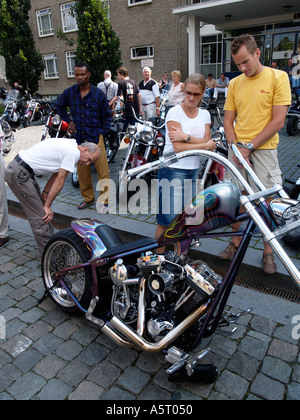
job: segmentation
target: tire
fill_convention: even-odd
[[[52,300],[59,308],[68,313],[77,313],[79,310],[75,303],[60,284],[54,277],[55,272],[60,269],[85,263],[90,260],[91,254],[81,239],[70,227],[55,234],[49,241],[44,250],[41,263],[43,280],[45,288],[49,291],[50,296]],[[63,280],[69,289],[84,309],[88,308],[91,299],[92,271],[90,267],[84,268],[68,272],[63,276]]]
[[[27,117],[24,117],[22,122],[23,128],[27,128],[29,125],[29,121]]]
[[[78,176],[77,167],[75,167],[74,172],[71,174],[72,178],[72,184],[75,188],[79,188],[79,181]]]
[[[284,241],[286,245],[293,249],[298,250],[300,249],[300,228],[299,228],[294,231],[290,233],[283,237],[283,241]],[[300,185],[295,185],[292,189],[289,194],[292,199],[299,200],[300,192]]]
[[[295,116],[290,116],[287,123],[287,131],[288,135],[292,136],[297,135],[298,132],[300,131],[299,126],[300,122],[299,118]]]

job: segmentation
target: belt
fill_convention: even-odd
[[[35,175],[34,172],[31,167],[22,160],[18,154],[15,158],[16,161],[25,169],[33,176]]]
[[[156,102],[152,102],[147,104],[142,104],[142,106],[147,106],[153,104],[157,103]]]

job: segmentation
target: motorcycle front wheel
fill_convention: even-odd
[[[290,116],[287,123],[287,127],[286,127],[288,135],[292,136],[297,135],[297,134],[300,130],[300,118],[299,118],[295,116]]]
[[[69,313],[77,313],[79,308],[66,290],[60,283],[55,274],[59,270],[64,268],[78,266],[88,261],[91,256],[89,251],[79,236],[70,227],[55,234],[50,240],[46,246],[43,254],[41,264],[42,270],[42,274],[44,285],[54,303],[62,310]],[[62,279],[69,290],[83,309],[87,309],[91,299],[92,272],[90,267],[85,267],[72,270],[63,275]]]

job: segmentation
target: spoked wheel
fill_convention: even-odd
[[[78,307],[56,277],[55,273],[61,269],[80,265],[86,262],[90,259],[90,253],[81,239],[71,228],[56,233],[47,244],[44,251],[41,264],[43,280],[46,290],[48,290],[51,298],[63,311],[70,313],[78,312]],[[66,285],[68,289],[84,309],[88,308],[91,297],[92,274],[90,266],[70,271],[63,275],[62,279]]]

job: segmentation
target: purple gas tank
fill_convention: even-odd
[[[166,230],[158,242],[162,243],[179,241],[193,237],[200,236],[210,231],[227,226],[233,223],[239,213],[240,206],[239,199],[241,194],[239,189],[236,184],[229,182],[223,182],[218,184],[211,186],[200,192],[196,196],[173,221]]]

